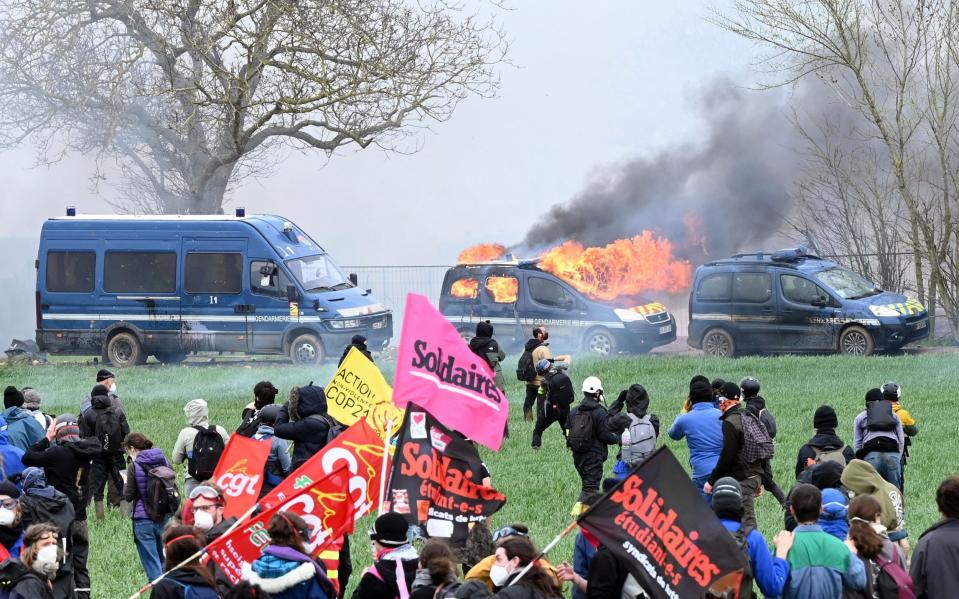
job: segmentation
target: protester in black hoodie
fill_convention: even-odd
[[[527,341],[524,347],[524,352],[530,352],[533,367],[544,359],[553,359],[548,343],[549,333],[545,327],[535,327],[532,332],[532,338]],[[527,421],[533,421],[533,407],[539,394],[542,381],[542,377],[537,375],[532,379],[526,381],[526,394],[523,407],[524,417]],[[571,362],[570,356],[566,355],[555,356],[555,361]]]
[[[328,432],[333,423],[332,419],[327,413],[327,401],[322,387],[311,384],[291,389],[288,402],[282,406],[274,426],[274,436],[293,441],[291,471],[294,471],[326,445]]]
[[[777,427],[775,418],[767,408],[765,398],[759,395],[760,385],[758,379],[751,377],[744,377],[740,383],[740,387],[742,399],[745,403],[745,409],[761,422],[768,433],[771,439],[775,439],[777,432]],[[771,459],[763,461],[762,486],[773,495],[785,510],[787,499],[785,494],[775,481],[772,470]]]
[[[67,557],[60,565],[53,582],[53,592],[55,599],[73,599],[76,586],[71,553],[73,549],[72,545],[74,517],[73,505],[65,494],[48,485],[43,470],[34,466],[24,470],[22,481],[23,492],[18,504],[21,524],[26,529],[35,524],[50,523],[58,528],[59,538],[67,540]]]
[[[640,384],[633,384],[627,389],[621,391],[617,399],[609,408],[610,428],[624,430],[622,437],[623,446],[614,472],[618,475],[624,475],[655,447],[660,433],[660,418],[654,414],[648,414],[650,400],[647,390]],[[633,427],[632,437],[624,432]],[[649,435],[649,426],[653,428],[653,435]]]
[[[824,460],[829,461],[837,460],[841,455],[844,460],[843,467],[855,458],[855,453],[852,447],[845,444],[835,433],[838,426],[838,418],[834,409],[830,406],[823,405],[818,408],[814,414],[813,423],[816,433],[809,441],[798,450],[795,472],[797,480],[806,469]]]
[[[245,437],[254,437],[260,424],[259,416],[262,409],[267,406],[274,404],[278,390],[270,381],[261,381],[255,385],[253,390],[254,396],[254,401],[248,404],[243,410],[241,414],[241,422],[235,432]]]
[[[104,450],[92,459],[84,501],[86,503],[93,497],[97,520],[103,520],[105,516],[103,500],[104,490],[109,478],[113,485],[123,488],[123,483],[120,472],[125,468],[124,453]],[[84,439],[97,438],[97,419],[109,411],[115,412],[119,421],[121,442],[130,432],[125,413],[110,398],[108,389],[102,385],[96,385],[91,392],[91,407],[80,415],[79,422],[80,437]]]
[[[494,330],[489,320],[477,323],[476,330],[476,334],[469,342],[470,350],[485,361],[490,367],[494,374],[494,381],[497,387],[502,391],[505,387],[505,383],[502,371],[501,362],[506,359],[506,354],[497,341],[493,338]]]
[[[367,338],[359,334],[357,334],[352,337],[350,345],[346,346],[338,363],[338,367],[345,360],[351,348],[355,348],[372,362],[374,361],[372,355],[368,349],[367,344]]]
[[[352,595],[352,599],[379,599],[399,597],[398,578],[403,577],[407,589],[411,589],[419,563],[417,552],[408,541],[408,524],[403,516],[394,512],[388,512],[377,517],[370,531],[370,539],[373,545],[373,565],[364,573]],[[347,584],[341,580],[341,585]]]

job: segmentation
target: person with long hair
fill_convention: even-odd
[[[444,539],[434,538],[426,542],[420,552],[419,561],[420,568],[416,573],[410,594],[410,599],[432,599],[438,596],[446,596],[459,586],[456,574],[456,565],[453,553],[448,543]]]
[[[899,547],[889,539],[885,528],[881,523],[882,507],[878,500],[869,495],[860,495],[852,500],[848,508],[849,521],[848,544],[853,548],[866,569],[866,586],[862,596],[869,598],[877,596],[875,580],[880,568],[879,561],[896,563],[908,572],[905,556]]]
[[[494,595],[497,599],[547,599],[563,597],[562,588],[549,573],[536,562],[539,553],[533,543],[526,537],[517,536],[507,538],[500,543],[495,554],[496,559],[490,571],[490,576],[495,586],[496,591]],[[463,584],[456,596],[477,597],[489,596],[489,591],[482,582],[474,580]],[[532,563],[532,567],[520,578],[521,572]]]
[[[206,540],[202,532],[190,526],[179,525],[170,527],[163,536],[165,554],[164,571],[169,573],[154,586],[150,595],[151,599],[184,599],[188,597],[200,599],[215,599],[219,597],[216,587],[216,583],[210,571],[202,564],[197,556],[202,548],[206,545]],[[183,564],[187,559],[191,560]]]
[[[272,541],[263,550],[260,558],[254,561],[251,567],[245,567],[243,573],[244,580],[268,593],[275,599],[331,599],[335,597],[334,588],[322,567],[308,555],[305,545],[310,540],[310,528],[303,519],[291,512],[279,512],[270,519],[267,531]]]
[[[17,581],[10,591],[10,599],[54,599],[52,580],[56,575],[63,558],[63,554],[58,543],[59,528],[49,522],[28,526],[23,538],[23,547],[18,561],[9,561],[9,566],[17,571],[12,573]]]

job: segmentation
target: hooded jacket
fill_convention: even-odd
[[[849,525],[848,520],[848,502],[844,494],[837,489],[831,488],[822,490],[822,510],[818,522],[823,531],[834,536],[839,540],[843,541],[847,538]]]
[[[777,597],[782,593],[789,575],[790,568],[788,562],[770,552],[767,542],[761,532],[756,529],[751,529],[746,536],[746,541],[752,576],[763,595],[767,597]],[[719,518],[722,524],[731,534],[741,530],[741,523],[737,520]]]
[[[766,406],[766,400],[761,396],[757,395],[743,400],[747,407],[755,412],[769,434],[771,439],[775,439],[777,432],[777,424],[775,418]]]
[[[15,562],[22,568],[19,579],[15,586],[10,590],[10,599],[54,599],[54,594],[47,579],[18,562]]]
[[[33,416],[32,413],[19,407],[9,407],[0,414],[6,422],[6,431],[9,444],[24,451],[45,436],[45,432],[42,427]]]
[[[865,588],[866,582],[866,574],[864,565],[846,546],[843,542],[824,532],[817,524],[797,526],[794,533],[794,543],[787,556],[791,571],[784,591],[781,597],[785,599],[834,599],[843,596],[843,589],[858,590]]]
[[[92,397],[91,404],[89,409],[81,413],[79,420],[80,437],[85,439],[96,436],[96,421],[98,416],[107,410],[111,408],[116,411],[120,423],[121,433],[121,437],[125,438],[129,434],[130,430],[125,413],[122,409],[116,406],[109,396],[100,395]]]
[[[266,591],[274,599],[330,599],[334,597],[332,584],[321,567],[307,556],[291,548],[271,545],[265,548],[260,558],[254,561],[251,568],[243,572],[244,579]]]
[[[22,459],[24,455],[24,451],[18,447],[11,445],[9,441],[8,428],[4,419],[0,417],[0,461],[0,478],[8,480],[12,482],[17,482],[24,469],[24,465]]]
[[[291,469],[295,470],[325,446],[331,419],[327,414],[327,401],[322,387],[310,385],[302,387],[296,387],[291,391],[289,400],[281,409],[273,428],[276,437],[293,441],[293,449]]]
[[[843,486],[852,491],[857,495],[872,495],[880,504],[882,509],[881,516],[881,523],[890,533],[890,537],[896,540],[907,536],[905,528],[905,517],[902,496],[897,488],[883,479],[871,464],[863,460],[854,459],[847,466],[843,472],[841,479]]]
[[[630,422],[627,416],[625,421],[619,416],[634,415],[638,418],[642,418],[647,415],[650,402],[647,390],[640,384],[633,384],[628,389],[621,391],[617,399],[609,408],[608,412],[614,423],[614,428],[623,427],[628,427]],[[661,423],[660,418],[654,414],[649,414],[651,423],[658,439]]]
[[[800,449],[797,455],[797,459],[795,471],[795,475],[797,480],[806,469],[808,460],[816,460],[816,449],[829,451],[844,447],[843,452],[847,464],[855,458],[855,453],[852,447],[845,444],[836,434],[834,428],[822,428],[817,430],[815,435],[804,445]]]
[[[196,427],[205,428],[209,427],[209,410],[207,402],[202,399],[195,399],[188,402],[184,407],[184,411],[188,425],[180,431],[176,440],[171,458],[172,464],[180,464],[187,460],[192,459],[193,446],[198,431]],[[218,425],[214,428],[223,440],[224,445],[228,442],[229,433],[222,427]],[[191,478],[188,471],[185,475],[187,479]]]
[[[43,468],[47,481],[52,487],[66,495],[72,503],[77,520],[86,520],[85,507],[77,481],[80,470],[89,465],[91,455],[100,452],[100,443],[93,439],[86,439],[52,444],[45,436],[23,454],[23,465]]]
[[[418,558],[415,550],[409,545],[404,545],[381,556],[363,575],[353,593],[352,599],[391,599],[400,595],[397,583],[397,567],[402,567],[402,576],[406,579],[407,590],[411,589],[418,566]]]
[[[264,469],[265,476],[260,495],[261,498],[278,485],[285,476],[290,473],[291,459],[289,455],[287,441],[275,436],[273,427],[265,424],[260,424],[252,439],[256,440],[269,441],[272,445]]]
[[[141,519],[150,519],[143,502],[146,492],[148,471],[155,467],[163,465],[170,466],[162,451],[158,448],[151,448],[140,452],[132,463],[128,466],[126,482],[124,486],[123,495],[124,500],[134,504],[132,517],[134,520]]]
[[[920,599],[931,599],[951,596],[959,586],[959,519],[947,518],[935,524],[922,533],[912,557],[910,573],[913,581],[916,597]]]
[[[184,599],[187,588],[191,587],[211,589],[210,585],[202,576],[192,569],[181,568],[172,570],[167,576],[153,587],[151,592],[150,599]]]
[[[506,359],[506,354],[493,337],[494,330],[491,324],[484,321],[477,324],[477,335],[469,341],[469,347],[472,352],[484,360],[490,367],[494,374],[494,383],[502,391],[505,386],[505,381],[502,371],[501,362]]]
[[[609,417],[606,408],[601,405],[596,397],[585,395],[581,403],[571,409],[566,427],[569,431],[576,416],[579,412],[587,412],[592,420],[593,432],[593,437],[588,453],[593,453],[605,461],[608,456],[608,445],[620,444],[621,436],[610,429]]]
[[[23,491],[19,503],[21,514],[21,523],[25,529],[34,524],[49,522],[58,527],[60,539],[71,539],[70,533],[75,514],[72,504],[65,494],[48,485],[41,468],[29,468],[24,472]]]

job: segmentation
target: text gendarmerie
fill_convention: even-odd
[[[442,382],[478,393],[497,403],[501,403],[501,395],[492,378],[478,371],[476,363],[472,363],[466,368],[456,365],[456,356],[444,356],[443,348],[438,348],[434,351],[430,351],[428,342],[424,340],[415,340],[414,345],[415,356],[412,362],[412,368],[422,369],[432,373]]]

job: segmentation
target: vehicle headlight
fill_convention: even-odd
[[[624,322],[628,322],[645,321],[646,319],[643,315],[631,310],[625,309],[614,309],[614,312],[620,320]]]
[[[869,307],[870,311],[876,316],[881,317],[896,317],[900,316],[900,312],[894,309],[887,306],[878,306],[874,305]]]

